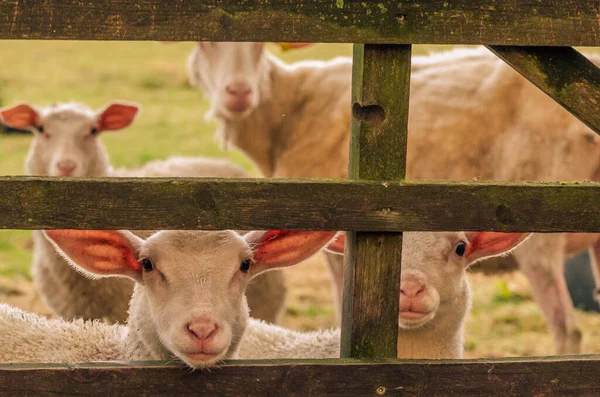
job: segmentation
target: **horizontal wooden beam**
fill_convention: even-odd
[[[3,0],[0,4],[0,39],[69,39],[86,40],[271,41],[338,42],[404,44],[479,44],[573,46],[600,46],[598,26],[600,8],[597,1],[559,0],[453,0],[441,1],[419,0],[406,1],[320,0],[305,1],[283,0],[214,0],[210,1],[120,0],[44,0],[42,4],[36,0]]]
[[[571,47],[536,47],[488,46],[489,49],[506,62],[521,74],[596,132],[600,135],[600,113],[598,109],[600,105],[600,69],[583,55]]]
[[[526,358],[522,359],[434,361],[417,360],[409,361],[394,360],[375,362],[352,360],[302,360],[260,361],[230,361],[217,370],[192,372],[183,368],[159,363],[144,365],[136,363],[128,367],[117,363],[58,365],[0,365],[0,396],[34,395],[39,396],[73,395],[94,395],[113,396],[150,395],[171,396],[188,395],[192,390],[194,395],[253,396],[275,395],[288,396],[443,396],[564,396],[600,396],[600,355]]]
[[[487,184],[479,181],[459,182],[399,182],[302,179],[286,179],[147,178],[102,178],[98,179],[21,177],[0,177],[0,229],[43,229],[66,228],[89,229],[268,229],[272,228],[361,231],[476,230],[556,232],[565,231],[600,232],[600,218],[598,214],[600,199],[600,183],[532,183],[496,182]]]

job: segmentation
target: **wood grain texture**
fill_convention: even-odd
[[[352,125],[349,177],[360,180],[404,179],[406,174],[406,159],[408,124],[408,111],[411,63],[411,46],[354,44],[352,106]],[[397,322],[399,303],[395,297],[399,296],[400,270],[402,251],[402,233],[375,233],[362,231],[348,233],[345,256],[343,312],[342,320],[341,357],[364,358],[382,358],[397,357],[398,329]]]
[[[243,397],[254,396],[400,396],[404,397],[439,396],[578,396],[600,396],[600,355],[590,356],[563,356],[514,359],[447,361],[411,361],[389,360],[381,362],[370,362],[355,360],[328,360],[234,361],[230,361],[216,370],[191,372],[180,367],[168,366],[163,363],[113,363],[57,365],[0,365],[0,396],[55,396],[59,395],[128,396],[164,396],[199,395]]]
[[[2,0],[0,4],[0,39],[68,39],[91,40],[266,41],[383,43],[394,44],[473,44],[575,46],[600,46],[600,32],[598,28],[599,1],[557,0],[484,0],[454,0],[440,1],[418,0],[403,1],[319,0],[306,1],[286,0],[213,0],[209,1],[163,0],[41,0]]]
[[[241,180],[223,179],[108,178],[100,179],[20,177],[0,177],[0,228],[19,229],[67,228],[90,229],[238,229],[242,230],[270,228],[381,231],[464,230],[524,231],[556,232],[565,231],[600,232],[600,183],[578,183],[456,182],[440,181],[398,182],[303,179],[245,179]]]
[[[598,110],[600,105],[600,69],[584,56],[571,47],[534,47],[488,46],[488,48],[548,95],[600,135],[600,114]]]

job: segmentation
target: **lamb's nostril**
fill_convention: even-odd
[[[425,294],[426,286],[418,284],[412,283],[408,283],[400,288],[401,296],[404,296],[408,298],[419,298],[423,296]]]

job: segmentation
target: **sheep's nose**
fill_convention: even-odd
[[[406,281],[401,283],[401,295],[410,298],[418,298],[423,295],[426,289],[425,284],[419,281],[413,280],[415,281]]]
[[[193,337],[199,340],[206,341],[212,339],[216,335],[218,331],[218,327],[216,323],[207,319],[199,319],[187,324],[186,328]]]
[[[234,83],[228,84],[225,88],[227,93],[230,95],[237,97],[245,97],[249,95],[252,91],[248,84],[241,82],[236,82]]]
[[[57,167],[61,176],[67,176],[71,175],[76,168],[76,164],[74,161],[70,160],[62,160],[57,163]]]

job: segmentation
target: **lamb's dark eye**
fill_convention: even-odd
[[[40,126],[37,126],[37,129],[40,133],[44,133],[44,127],[42,125],[38,125]]]
[[[143,260],[142,258],[141,264],[144,271],[152,271],[154,268],[154,266],[152,262],[149,258],[144,258]]]
[[[462,257],[465,254],[467,245],[465,242],[461,241],[456,245],[455,252],[457,255]]]
[[[91,135],[96,135],[98,133],[98,129],[96,127],[92,127],[90,131]]]
[[[240,267],[240,271],[246,273],[249,271],[251,263],[251,261],[250,259],[246,259],[242,261]]]

